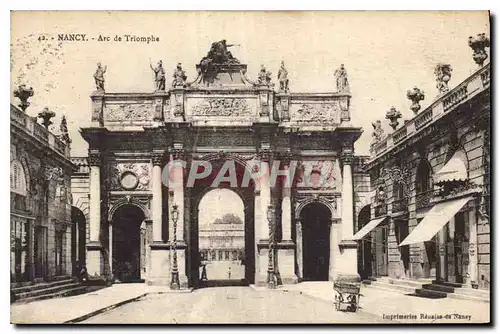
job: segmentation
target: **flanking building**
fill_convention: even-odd
[[[365,168],[371,179],[371,205],[364,208],[364,214],[360,217],[354,239],[360,240],[360,274],[366,278],[370,276],[386,276],[403,279],[431,278],[439,281],[456,283],[475,288],[490,289],[490,199],[491,111],[490,78],[491,68],[489,63],[483,64],[487,57],[485,47],[489,46],[489,40],[483,34],[469,40],[478,68],[467,78],[453,88],[448,88],[452,70],[450,64],[438,64],[435,69],[438,96],[422,111],[419,103],[425,94],[417,87],[408,91],[407,98],[412,101],[413,118],[399,125],[400,112],[393,108],[388,111],[386,117],[394,131],[385,136],[380,120],[374,123],[373,142],[370,149],[371,157],[366,163]]]
[[[42,124],[37,123],[37,118],[24,113],[29,105],[28,99],[33,95],[33,90],[22,85],[14,93],[21,101],[18,107],[10,104],[10,131],[11,135],[10,150],[10,234],[11,238],[10,251],[11,285],[15,287],[21,285],[70,277],[75,273],[76,248],[72,247],[74,234],[74,226],[71,219],[71,199],[70,184],[73,165],[70,160],[70,141],[67,130],[66,121],[63,116],[60,134],[56,135],[49,131],[50,119],[56,115],[47,109],[39,113],[38,118],[42,119]]]

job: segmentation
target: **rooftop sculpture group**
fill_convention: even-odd
[[[185,88],[190,86],[196,82],[203,82],[208,85],[214,81],[219,71],[224,71],[226,67],[233,67],[232,71],[240,71],[244,75],[246,69],[246,65],[241,65],[239,60],[227,49],[240,44],[227,44],[227,41],[224,39],[217,42],[213,42],[206,56],[202,58],[200,62],[197,66],[198,72],[198,76],[192,83],[187,83],[187,78],[186,73],[182,68],[181,63],[178,63],[173,75],[172,88]],[[166,90],[166,74],[162,60],[158,61],[156,67],[153,67],[150,59],[150,67],[154,75],[154,84],[156,92],[161,92]],[[334,73],[336,80],[336,88],[338,93],[349,93],[350,89],[346,71],[343,64]],[[279,93],[289,93],[289,85],[288,72],[282,60],[277,74],[277,78],[279,83]],[[265,86],[270,87],[274,85],[271,82],[271,73],[262,65],[256,82],[243,78],[255,86]],[[97,68],[93,76],[95,81],[96,88],[98,92],[105,92],[105,81],[104,74],[106,73],[107,67],[98,63]]]

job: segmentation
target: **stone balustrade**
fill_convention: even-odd
[[[450,91],[440,96],[425,109],[413,118],[405,123],[402,127],[391,133],[375,144],[371,146],[370,153],[373,161],[377,157],[390,151],[398,144],[414,136],[430,124],[433,123],[444,115],[455,110],[456,107],[465,101],[469,100],[477,94],[490,88],[490,65],[489,63],[476,71],[470,76]]]
[[[48,145],[51,149],[68,158],[69,158],[70,154],[70,149],[68,145],[64,142],[59,139],[57,135],[55,135],[49,131],[43,126],[38,123],[36,117],[29,116],[17,108],[11,105],[11,125],[15,126],[21,129],[38,140]]]

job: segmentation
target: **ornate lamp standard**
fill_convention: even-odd
[[[176,235],[177,223],[179,216],[178,205],[174,204],[171,211],[171,217],[173,224],[173,238],[171,247],[173,248],[173,263],[172,268],[171,279],[170,290],[179,290],[180,288],[178,268],[177,258],[176,245],[177,240]]]
[[[272,205],[269,205],[267,211],[267,217],[269,224],[269,249],[268,256],[267,285],[269,289],[276,289],[276,279],[274,267],[274,250],[275,226],[276,220],[275,215],[275,211]]]

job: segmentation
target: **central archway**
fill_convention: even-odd
[[[189,241],[189,256],[188,265],[190,269],[189,285],[193,287],[240,285],[248,285],[255,282],[255,246],[254,215],[255,186],[252,180],[246,185],[242,186],[242,178],[245,174],[246,166],[236,160],[231,160],[234,162],[237,181],[236,187],[229,182],[218,182],[215,187],[213,182],[226,160],[210,160],[213,167],[213,173],[202,179],[196,180],[193,187],[189,189],[190,197],[190,215],[191,221]],[[204,274],[203,267],[205,267],[206,278]]]
[[[328,281],[329,275],[330,249],[330,243],[331,213],[329,209],[321,203],[310,203],[301,210],[300,216],[302,224],[303,252],[303,281]]]
[[[198,219],[199,225],[199,249],[202,266],[200,270],[200,278],[202,282],[224,283],[227,285],[232,285],[244,283],[245,277],[245,247],[244,204],[241,198],[234,191],[227,189],[213,189],[206,193],[200,202],[199,207]]]

